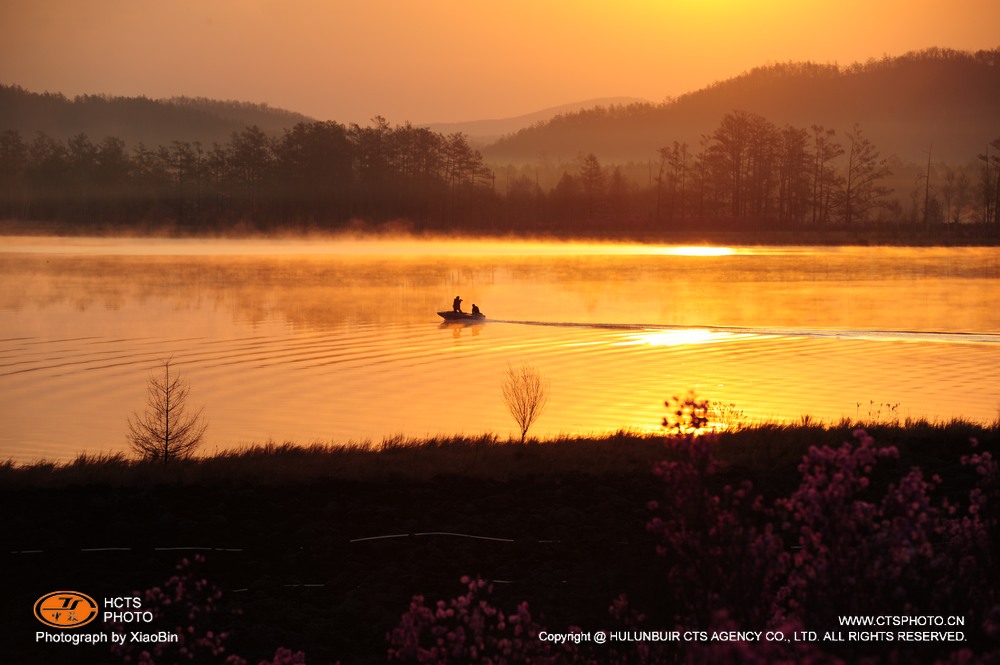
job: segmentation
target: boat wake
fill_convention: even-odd
[[[908,330],[846,329],[754,326],[680,325],[625,323],[573,322],[560,322],[521,320],[508,320],[490,319],[493,323],[574,328],[590,328],[629,331],[702,331],[712,334],[742,336],[797,337],[849,339],[889,341],[918,341],[947,343],[1000,344],[1000,333]]]

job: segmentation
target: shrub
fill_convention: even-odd
[[[841,616],[958,616],[966,622],[963,627],[931,628],[939,631],[962,630],[965,642],[833,641],[623,643],[596,648],[588,644],[555,647],[536,638],[540,630],[523,602],[515,613],[505,614],[486,601],[491,588],[484,581],[462,578],[469,591],[463,596],[430,607],[417,595],[389,637],[389,661],[416,663],[482,662],[487,663],[835,663],[862,660],[866,662],[1000,662],[1000,607],[996,582],[1000,477],[997,464],[988,451],[962,456],[960,474],[975,481],[965,495],[941,496],[941,479],[915,467],[891,482],[879,465],[900,456],[895,446],[878,447],[865,430],[855,430],[853,441],[836,446],[812,446],[801,460],[799,485],[785,496],[767,502],[749,481],[725,483],[713,433],[705,434],[710,404],[691,397],[675,401],[674,420],[667,419],[666,459],[653,468],[665,488],[661,499],[651,502],[647,530],[655,536],[671,591],[663,603],[674,622],[671,630],[725,631],[842,632]],[[646,619],[621,596],[610,605],[614,625],[641,630]],[[871,630],[912,630],[891,626]]]
[[[204,563],[204,557],[197,555],[192,559],[184,558],[175,567],[175,573],[161,586],[156,586],[134,594],[141,599],[142,609],[153,612],[155,625],[178,636],[179,642],[163,642],[148,646],[129,642],[112,646],[112,652],[124,662],[145,665],[180,662],[191,663],[224,663],[228,665],[246,665],[246,661],[241,657],[227,653],[226,643],[230,636],[229,629],[219,627],[231,623],[238,611],[225,611],[220,602],[223,592],[197,572]],[[126,632],[124,627],[119,627],[120,634]]]
[[[539,665],[560,662],[552,645],[538,638],[541,627],[533,620],[526,602],[521,602],[514,612],[506,613],[495,607],[488,600],[493,587],[484,580],[464,577],[460,580],[467,589],[466,593],[448,601],[438,601],[432,606],[427,605],[423,596],[417,595],[412,598],[409,609],[402,616],[400,622],[388,635],[390,662],[430,664],[463,663],[472,662],[494,664],[534,663]]]
[[[720,622],[750,630],[800,625],[814,631],[838,629],[840,615],[926,615],[963,617],[975,648],[998,658],[996,618],[1000,616],[995,579],[997,543],[998,470],[990,453],[966,455],[961,461],[979,479],[966,497],[958,502],[934,496],[941,479],[914,468],[880,492],[871,479],[881,461],[899,458],[896,447],[879,448],[863,429],[854,432],[855,441],[836,447],[811,447],[799,466],[800,484],[792,493],[768,506],[748,481],[735,486],[719,481],[720,463],[713,453],[714,435],[698,435],[708,404],[689,399],[675,410],[678,420],[666,442],[668,458],[653,470],[665,483],[663,499],[649,503],[653,514],[646,528],[658,536],[657,552],[664,557],[672,595],[666,601],[679,627],[703,628]],[[896,660],[915,646],[930,655],[929,645],[885,645],[859,642],[847,647],[850,656],[883,655]],[[745,644],[725,656],[739,661],[735,651],[775,655],[775,648],[789,659],[821,658],[821,650],[793,655],[784,646]],[[704,645],[692,645],[692,650],[707,655]]]
[[[140,665],[158,665],[182,663],[213,665],[248,665],[244,658],[228,652],[227,642],[231,636],[231,626],[240,613],[238,610],[226,610],[221,603],[222,591],[198,573],[205,561],[203,556],[197,555],[192,559],[184,558],[175,567],[176,572],[161,586],[156,586],[135,594],[141,601],[143,610],[152,611],[155,624],[162,630],[176,634],[180,638],[177,643],[162,642],[151,645],[135,644],[130,641],[112,646],[112,653],[124,663]],[[275,652],[273,660],[260,661],[258,665],[305,665],[305,655],[280,646]],[[118,633],[126,633],[125,626],[118,626]]]

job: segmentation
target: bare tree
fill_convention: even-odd
[[[145,459],[167,463],[174,460],[190,457],[203,440],[207,425],[202,419],[203,407],[192,414],[187,413],[188,384],[182,380],[179,374],[171,371],[172,360],[162,360],[162,376],[152,371],[147,380],[147,397],[145,410],[141,415],[136,412],[127,419],[129,431],[127,437],[131,448]]]
[[[538,370],[529,364],[523,362],[517,368],[509,363],[502,383],[502,392],[504,401],[510,413],[517,423],[521,432],[521,443],[524,443],[528,430],[537,419],[548,402],[548,386],[543,380]]]

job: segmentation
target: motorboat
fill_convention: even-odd
[[[447,322],[481,322],[486,320],[485,315],[480,312],[478,313],[473,313],[451,310],[446,311],[440,311],[436,313]]]

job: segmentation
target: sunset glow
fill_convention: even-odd
[[[0,490],[14,510],[0,511],[11,608],[5,662],[415,663],[996,662],[997,639],[1000,417],[1000,0],[503,0],[0,0]]]
[[[614,3],[546,2],[467,3],[458,1],[354,3],[308,0],[291,5],[273,0],[160,1],[133,3],[108,0],[81,3],[70,0],[13,1],[0,7],[0,81],[36,91],[152,97],[193,96],[266,103],[324,120],[365,123],[378,114],[394,122],[442,122],[515,116],[566,103],[616,96],[660,102],[770,62],[807,61],[844,64],[936,46],[970,50],[995,47],[1000,5],[990,0],[971,0],[944,7],[926,0],[870,3],[857,0],[802,3],[782,0],[749,3],[713,1]]]

